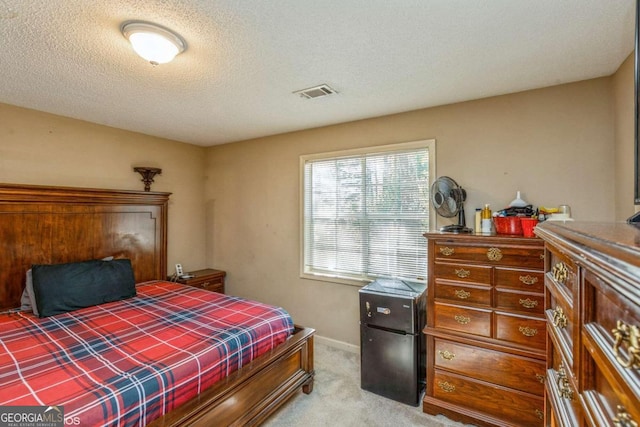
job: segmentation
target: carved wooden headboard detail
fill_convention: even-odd
[[[167,214],[169,193],[18,185],[0,183],[0,309],[19,307],[27,270],[34,264],[53,264],[103,258],[109,256],[131,259],[136,282],[166,278],[167,264]]]

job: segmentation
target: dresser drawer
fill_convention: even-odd
[[[578,268],[572,259],[551,247],[547,247],[549,256],[549,264],[546,273],[547,280],[549,280],[562,292],[572,305],[578,284],[579,277],[578,274]]]
[[[205,281],[197,285],[193,285],[191,286],[196,286],[201,288],[202,289],[207,290],[213,292],[224,293],[224,283],[220,282]]]
[[[544,312],[544,295],[535,293],[525,293],[514,291],[496,289],[496,307],[500,310],[505,310],[516,311],[532,315],[542,316]]]
[[[435,338],[435,365],[438,369],[450,371],[506,387],[532,393],[542,397],[544,389],[544,376],[546,372],[545,361],[528,358],[490,350],[485,348],[457,343],[451,341]]]
[[[576,381],[571,371],[566,365],[559,351],[552,345],[550,357],[545,385],[547,399],[554,414],[554,418],[557,423],[552,425],[571,427],[583,425],[582,421],[582,410],[579,397],[577,392]]]
[[[496,334],[495,338],[523,345],[529,348],[534,348],[544,350],[546,346],[546,321],[542,319],[525,316],[514,315],[505,313],[496,313]]]
[[[474,304],[486,306],[491,306],[491,286],[473,286],[443,281],[436,279],[435,282],[435,298],[438,300],[447,300],[459,304]]]
[[[516,426],[534,426],[539,427],[543,426],[544,408],[544,402],[542,397],[497,386],[493,384],[446,372],[436,369],[434,373],[433,389],[435,398],[472,410],[485,413],[503,420],[509,420],[509,425]]]
[[[633,421],[640,426],[640,397],[638,393],[637,383],[626,384],[617,380],[617,375],[611,376],[612,370],[617,368],[602,360],[602,354],[587,354],[586,365],[592,374],[585,382],[582,393],[582,399],[584,403],[584,415],[589,420],[591,425],[602,426],[606,425],[631,426]],[[593,343],[587,341],[586,345],[593,348]],[[615,420],[627,422],[616,424]]]
[[[632,307],[623,295],[606,291],[612,286],[588,270],[584,276],[584,294],[590,304],[584,307],[582,337],[582,344],[585,348],[585,368],[594,374],[584,379],[583,394],[585,402],[585,415],[601,425],[613,423],[613,418],[630,418],[640,425],[640,309]]]
[[[491,265],[513,266],[524,268],[538,269],[542,270],[544,266],[544,251],[542,245],[538,248],[487,244],[466,245],[455,242],[447,242],[437,241],[434,246],[436,252],[435,255],[437,261],[453,260],[463,262],[476,262]]]
[[[434,274],[440,279],[445,279],[460,282],[466,282],[482,284],[491,284],[491,267],[485,266],[478,266],[450,263],[439,263],[435,263],[435,269]]]
[[[609,288],[603,280],[587,271],[584,280],[584,291],[591,304],[584,308],[583,321],[583,335],[589,337],[594,346],[591,350],[596,352],[611,363],[616,371],[637,390],[640,390],[640,308],[631,306],[621,294],[604,291]]]
[[[496,287],[520,290],[528,292],[535,292],[542,293],[544,290],[544,275],[543,271],[520,270],[500,268],[495,268],[495,283]]]
[[[435,302],[434,306],[435,310],[435,328],[444,328],[461,332],[488,337],[491,337],[491,310],[486,310],[446,304]]]
[[[549,287],[546,315],[548,326],[548,330],[563,356],[571,370],[574,371],[574,330],[576,326],[574,319],[573,307],[563,298],[563,294],[558,292],[556,285],[552,283]]]
[[[204,277],[196,279],[189,280],[186,284],[190,286],[206,289],[210,289],[217,286],[222,286],[223,282],[223,276],[215,276],[213,277]]]
[[[186,279],[178,279],[178,282],[190,286],[214,292],[224,293],[224,281],[226,274],[224,271],[212,269],[202,269],[191,273],[194,277]]]

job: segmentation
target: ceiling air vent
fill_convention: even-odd
[[[325,84],[323,84],[318,86],[305,89],[293,92],[295,94],[297,94],[302,97],[308,99],[317,98],[337,93],[334,89]]]

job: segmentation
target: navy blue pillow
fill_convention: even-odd
[[[46,265],[32,265],[33,286],[34,294],[40,317],[46,317],[108,302],[116,301],[136,296],[135,281],[130,259],[118,259],[110,261],[95,260],[62,264]]]

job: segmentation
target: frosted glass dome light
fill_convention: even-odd
[[[173,60],[175,56],[182,52],[186,49],[186,42],[178,35],[167,29],[151,23],[139,21],[128,21],[123,24],[121,28],[122,33],[130,42],[135,52],[140,56],[154,65],[167,63]]]

